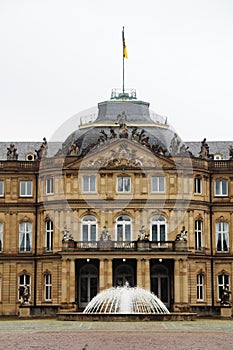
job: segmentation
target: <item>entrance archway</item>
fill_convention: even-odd
[[[170,284],[169,273],[168,268],[164,265],[160,263],[161,264],[154,264],[151,268],[151,290],[154,294],[158,296],[161,301],[168,307],[170,307]]]
[[[80,268],[79,283],[79,307],[81,308],[85,308],[90,301],[98,292],[98,271],[97,267],[91,264],[86,264]]]
[[[130,265],[126,264],[122,264],[118,266],[117,266],[115,271],[114,280],[114,286],[124,286],[126,282],[128,282],[130,286],[134,286],[134,273],[133,269]]]

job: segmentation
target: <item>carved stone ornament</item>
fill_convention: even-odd
[[[117,147],[113,149],[107,150],[102,155],[97,157],[92,157],[83,163],[87,167],[99,167],[97,168],[103,167],[114,168],[123,166],[140,168],[145,167],[161,167],[161,165],[157,159],[153,155],[149,156],[147,153],[129,146],[126,142],[121,143]]]

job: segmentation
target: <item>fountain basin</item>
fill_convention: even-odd
[[[93,321],[108,322],[137,322],[152,321],[150,322],[159,321],[192,321],[196,320],[197,314],[195,313],[172,313],[144,314],[100,314],[102,313],[96,314],[90,314],[75,312],[59,312],[57,315],[58,320],[65,321],[83,321],[83,322],[87,321],[91,322]]]

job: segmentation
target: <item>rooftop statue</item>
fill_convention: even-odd
[[[231,145],[230,144],[229,151],[230,160],[233,160],[233,146]]]
[[[40,159],[43,157],[45,157],[47,154],[48,144],[46,139],[44,136],[43,141],[40,148],[38,149],[40,150],[35,150],[36,154],[37,154],[37,158]]]
[[[177,154],[179,153],[179,149],[181,141],[179,139],[176,133],[174,133],[174,135],[172,139],[170,144],[170,148],[169,149],[171,154]]]
[[[10,146],[11,147],[7,148],[7,160],[17,160],[18,158],[17,150],[14,145],[15,144],[10,144]]]
[[[76,156],[78,154],[79,150],[79,148],[77,144],[77,140],[75,138],[73,134],[72,141],[72,142],[69,148],[68,149],[68,155],[72,156]]]
[[[209,147],[206,141],[206,138],[204,138],[201,144],[201,149],[199,153],[199,157],[202,158],[208,158],[209,156]]]

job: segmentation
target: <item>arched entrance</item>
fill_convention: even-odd
[[[158,296],[161,301],[168,307],[170,307],[170,284],[169,273],[168,268],[164,265],[160,263],[158,264],[154,264],[151,268],[151,290],[154,294]]]
[[[86,264],[80,268],[79,283],[79,307],[81,308],[85,308],[90,301],[98,292],[98,271],[97,267],[91,264]]]
[[[126,264],[122,264],[118,266],[117,266],[115,270],[114,279],[114,286],[124,286],[126,282],[128,282],[130,286],[134,286],[134,273],[133,269],[130,265]]]

